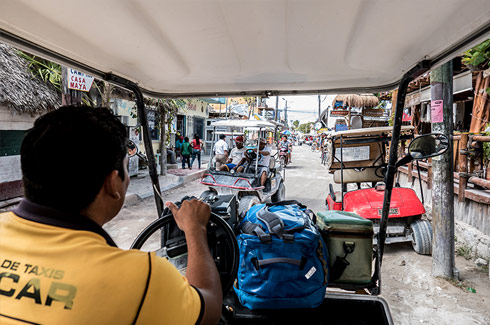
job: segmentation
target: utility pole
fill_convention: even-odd
[[[225,97],[225,119],[229,118],[228,117],[228,99],[229,98]]]
[[[318,95],[318,118],[319,122],[323,124],[321,120],[321,97],[322,96]]]
[[[285,100],[285,117],[286,127],[288,127],[288,119],[287,108],[288,108],[287,104],[287,100]]]
[[[452,61],[449,61],[431,72],[430,76],[431,82],[431,114],[432,132],[436,132],[441,133],[447,136],[449,140],[449,149],[443,155],[432,158],[433,187],[432,190],[432,216],[433,238],[432,261],[432,275],[447,278],[453,278],[455,274],[454,229],[454,193],[453,156],[453,142],[451,137],[453,132],[453,70]]]
[[[278,119],[278,112],[279,98],[280,97],[276,96],[276,103],[275,108],[274,119],[277,123]]]

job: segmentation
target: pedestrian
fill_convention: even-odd
[[[185,169],[185,163],[187,162],[190,170],[191,168],[190,162],[191,148],[192,150],[191,145],[189,142],[189,138],[187,137],[185,137],[182,146],[182,152],[181,150],[182,156],[182,169]]]
[[[201,168],[201,151],[203,147],[203,143],[202,142],[197,134],[194,134],[194,139],[193,139],[191,144],[192,148],[192,159],[190,164],[190,168],[191,170],[197,155],[198,162],[198,166],[200,170]]]
[[[218,169],[221,165],[225,164],[228,159],[228,154],[229,150],[228,145],[225,141],[225,136],[226,135],[222,134],[218,137],[221,138],[215,143],[214,147],[216,166]]]
[[[182,161],[182,156],[181,154],[184,137],[180,136],[178,136],[175,146],[175,150],[177,161],[178,162],[179,157]]]

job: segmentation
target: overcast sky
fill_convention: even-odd
[[[288,113],[288,120],[299,120],[300,123],[313,122],[318,119],[318,95],[311,95],[309,96],[279,96],[279,110],[283,110],[286,104],[287,99]],[[321,95],[321,110],[323,110],[329,106],[331,106],[333,100],[336,95]],[[269,107],[275,107],[276,103],[276,97],[272,96],[266,100]],[[283,117],[283,112],[281,112],[281,117]]]

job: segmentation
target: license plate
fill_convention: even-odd
[[[390,208],[389,211],[389,215],[399,215],[399,209],[397,208]],[[382,209],[378,209],[378,215],[381,216],[382,216]]]

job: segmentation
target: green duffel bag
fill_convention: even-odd
[[[328,249],[330,258],[330,284],[366,285],[371,283],[373,258],[373,226],[372,221],[365,219],[354,213],[350,212],[331,210],[317,213],[317,224],[321,232]]]

